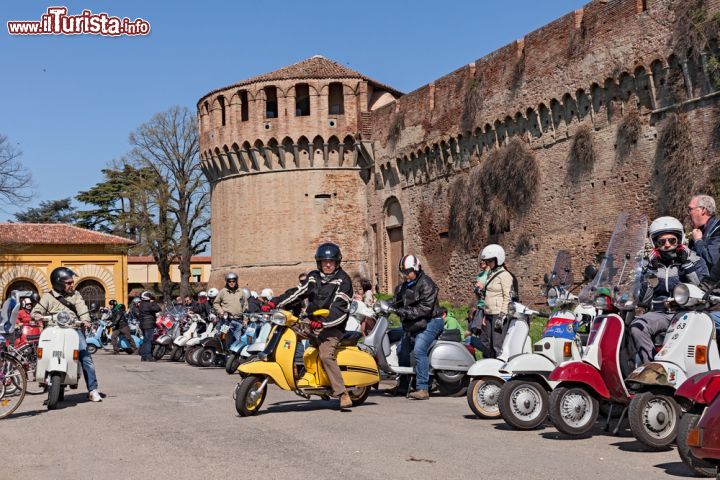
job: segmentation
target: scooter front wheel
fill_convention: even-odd
[[[158,360],[162,359],[166,352],[166,346],[162,345],[155,345],[153,348],[152,354],[154,359]]]
[[[235,392],[235,404],[238,414],[243,417],[247,417],[257,414],[265,399],[267,392],[267,384],[263,385],[264,378],[257,376],[250,376],[245,378],[242,382],[237,385]]]
[[[597,399],[584,388],[576,387],[559,387],[554,390],[550,396],[550,404],[549,415],[552,422],[559,431],[567,435],[576,436],[582,435],[588,432],[594,425],[597,419],[599,411],[599,403]]]
[[[694,456],[688,444],[688,434],[690,430],[696,427],[702,414],[687,412],[681,416],[678,429],[677,442],[678,452],[683,463],[695,474],[702,477],[709,478],[715,477],[716,467],[713,465]]]
[[[539,427],[545,421],[548,411],[548,394],[544,387],[537,382],[526,380],[511,380],[501,388],[499,403],[499,410],[506,423],[517,430],[530,430]]]
[[[504,382],[500,378],[487,377],[473,379],[467,391],[467,401],[472,411],[479,417],[485,419],[495,419],[500,417],[498,405],[500,390]]]
[[[50,377],[50,381],[48,387],[48,405],[47,403],[48,410],[52,410],[56,408],[59,401],[60,401],[61,391],[63,391],[62,379],[62,375],[59,373],[53,373]]]
[[[678,432],[679,412],[679,407],[676,401],[671,396],[650,392],[644,392],[634,396],[630,403],[628,414],[631,430],[638,441],[653,449],[664,449],[674,441]]]
[[[226,360],[225,369],[228,374],[232,374],[236,373],[237,369],[242,362],[242,357],[238,354],[230,354]]]
[[[92,355],[96,353],[97,351],[97,346],[93,344],[89,343],[87,345],[87,352]]]
[[[204,367],[209,367],[213,366],[215,362],[216,354],[215,350],[211,348],[205,348],[200,351],[198,356],[197,365]]]
[[[184,352],[182,347],[174,346],[170,354],[170,360],[173,361],[179,361],[183,359]]]

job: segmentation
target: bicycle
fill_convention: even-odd
[[[27,377],[25,369],[21,361],[11,352],[5,347],[1,346],[5,342],[0,342],[0,420],[14,413],[20,405],[25,397],[27,386]]]

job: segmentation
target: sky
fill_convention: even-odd
[[[590,0],[435,0],[395,0],[352,2],[339,0],[279,1],[118,1],[50,2],[3,0],[0,10],[0,130],[22,153],[21,160],[33,175],[33,199],[25,205],[0,205],[0,221],[12,219],[12,214],[43,201],[70,197],[102,180],[101,169],[129,151],[128,134],[157,113],[179,104],[195,111],[197,100],[208,92],[319,54],[408,93],[513,41],[563,15],[581,7]],[[70,15],[79,14],[85,9],[118,17],[141,18],[150,23],[151,31],[147,36],[104,37],[92,35],[9,35],[6,21],[39,20],[50,6],[66,6]]]

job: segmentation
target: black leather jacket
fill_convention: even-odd
[[[276,297],[271,301],[279,308],[285,308],[295,306],[301,303],[304,298],[310,300],[307,309],[308,314],[319,309],[330,309],[330,315],[322,319],[323,327],[336,327],[344,330],[349,314],[349,310],[353,295],[352,280],[341,267],[331,275],[325,275],[316,270],[309,273],[306,281]]]
[[[157,303],[149,301],[141,301],[139,308],[139,314],[140,328],[144,330],[156,327],[155,326],[156,318],[156,314],[161,311],[161,307]]]
[[[401,318],[404,330],[408,330],[412,325],[423,321],[427,322],[434,318],[441,317],[441,313],[438,301],[438,295],[439,289],[432,279],[425,272],[420,272],[415,281],[411,282],[405,281],[396,288],[394,297],[392,303],[398,314]]]

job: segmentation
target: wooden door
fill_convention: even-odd
[[[388,286],[391,292],[392,292],[397,285],[402,282],[402,277],[399,272],[398,265],[404,254],[403,239],[403,232],[402,227],[395,227],[387,230],[389,239],[389,263],[390,273]]]

